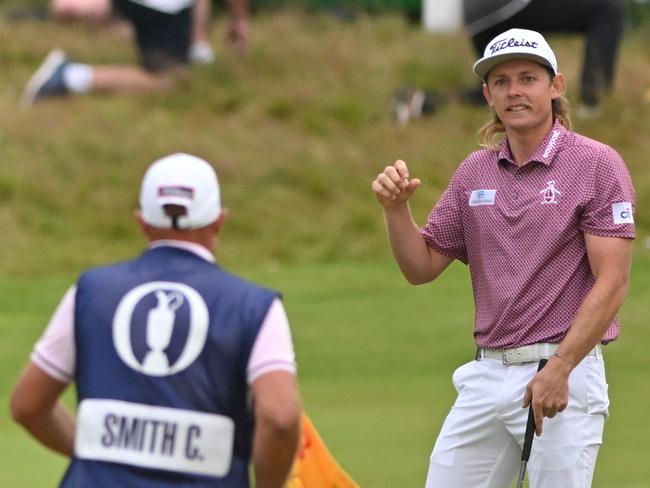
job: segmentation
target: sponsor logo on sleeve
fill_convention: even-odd
[[[469,206],[494,205],[495,201],[496,194],[496,190],[490,189],[483,189],[479,190],[475,190],[471,192],[469,200]]]
[[[632,206],[631,202],[620,202],[612,204],[612,212],[613,220],[614,224],[633,224],[634,222]]]

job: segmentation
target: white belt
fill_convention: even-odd
[[[503,349],[477,348],[476,360],[480,360],[486,358],[499,360],[506,364],[517,364],[522,363],[537,362],[543,359],[548,359],[558,348],[560,344],[548,343],[539,343],[515,348]],[[586,356],[593,356],[597,357],[602,355],[602,349],[600,345],[596,345]]]

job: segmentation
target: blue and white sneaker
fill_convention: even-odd
[[[70,60],[62,50],[58,49],[54,49],[48,55],[38,69],[30,79],[27,84],[22,96],[21,102],[24,107],[31,107],[33,103],[39,99],[49,97],[66,95],[70,92],[65,85],[63,76],[66,66],[70,64]]]

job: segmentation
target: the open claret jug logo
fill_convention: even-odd
[[[129,291],[122,299],[117,307],[113,321],[113,342],[120,358],[132,369],[151,376],[166,376],[179,372],[191,365],[201,352],[207,339],[209,318],[206,304],[196,290],[184,284],[160,281],[142,284]]]

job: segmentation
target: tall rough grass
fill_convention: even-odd
[[[458,163],[476,146],[476,131],[487,115],[486,109],[447,104],[434,116],[399,129],[390,116],[390,97],[400,84],[414,84],[445,92],[475,83],[471,70],[473,55],[466,35],[434,35],[415,28],[398,15],[363,17],[345,24],[326,14],[307,15],[293,9],[259,13],[254,20],[251,50],[246,60],[235,59],[224,43],[225,18],[217,17],[212,36],[219,55],[215,66],[194,68],[185,87],[171,94],[78,97],[44,103],[25,112],[17,104],[23,85],[52,46],[62,47],[76,60],[98,64],[133,61],[136,57],[130,40],[80,26],[32,22],[10,23],[0,20],[0,60],[0,227],[2,231],[1,274],[30,275],[71,270],[129,255],[144,243],[130,219],[137,202],[137,188],[145,168],[153,159],[173,151],[190,151],[213,162],[222,179],[224,203],[231,211],[218,251],[222,262],[273,267],[285,263],[374,260],[385,251],[382,217],[368,186],[380,168],[398,158],[406,159],[424,184],[412,202],[416,218],[422,221]],[[650,104],[645,94],[650,85],[650,65],[647,52],[648,25],[629,31],[623,46],[615,92],[604,104],[602,117],[589,121],[575,121],[577,130],[608,143],[620,151],[628,163],[638,190],[637,220],[642,243],[649,230],[650,171],[646,169],[650,143]],[[575,102],[582,43],[575,37],[554,37],[561,68],[569,77],[569,98]]]

